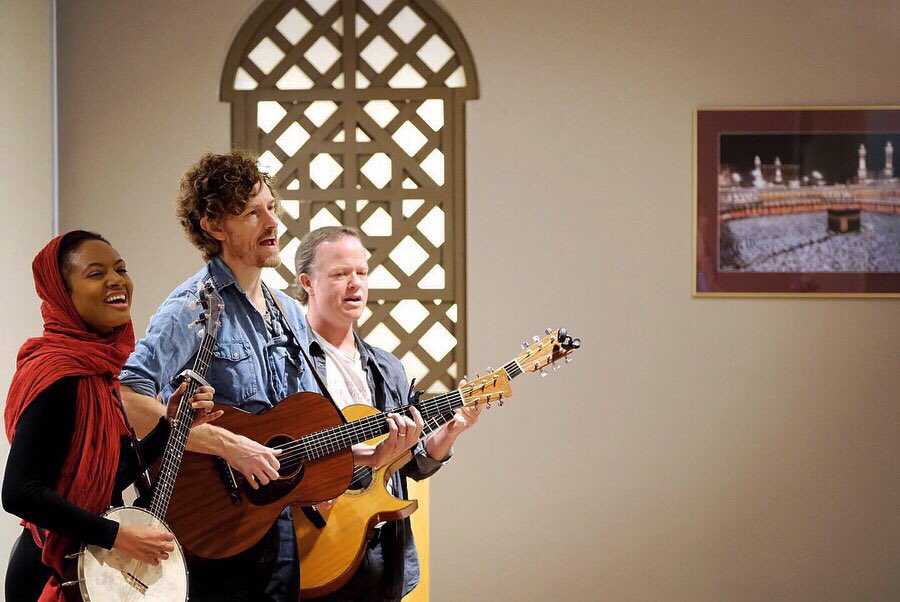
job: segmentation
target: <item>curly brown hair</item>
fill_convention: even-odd
[[[196,163],[190,167],[181,179],[179,192],[176,202],[176,214],[189,241],[203,253],[204,258],[207,262],[222,252],[222,244],[202,228],[200,222],[204,216],[214,223],[230,215],[241,215],[254,188],[260,182],[269,185],[271,178],[269,174],[260,170],[257,157],[243,150],[235,150],[226,154],[207,153]]]

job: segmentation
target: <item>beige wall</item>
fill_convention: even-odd
[[[51,0],[0,0],[0,136],[0,272],[3,284],[3,306],[0,319],[0,398],[4,403],[11,378],[14,372],[16,353],[26,338],[40,334],[42,321],[32,279],[30,265],[35,254],[51,238],[53,217],[52,188],[52,41]],[[16,518],[0,512],[0,554],[3,570],[0,574],[0,589],[5,579],[5,563],[11,544],[21,531]],[[5,466],[8,445],[5,435],[0,438],[0,463]]]
[[[528,375],[514,382],[515,400],[487,414],[432,486],[432,590],[434,599],[774,600],[887,599],[900,597],[900,484],[898,480],[900,305],[891,300],[700,300],[691,298],[691,114],[702,105],[896,104],[900,70],[897,2],[546,2],[449,0],[444,3],[469,41],[479,69],[483,98],[469,105],[468,238],[470,370],[509,359],[521,340],[548,325],[565,325],[586,342],[574,363],[547,380]],[[171,204],[182,169],[205,150],[228,147],[228,107],[217,101],[218,78],[228,45],[256,1],[94,1],[60,6],[60,137],[62,228],[88,226],[106,233],[127,258],[140,290],[134,316],[139,333],[161,297],[200,264],[173,222]]]

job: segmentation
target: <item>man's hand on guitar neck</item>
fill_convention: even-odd
[[[425,444],[426,453],[432,458],[439,461],[444,461],[451,455],[453,444],[461,433],[475,425],[483,408],[480,404],[475,406],[459,408],[454,411],[454,417],[435,431],[426,439]]]
[[[395,458],[400,453],[416,445],[423,431],[424,423],[420,413],[416,408],[411,406],[410,411],[412,418],[393,413],[388,413],[387,422],[389,430],[388,436],[374,447],[363,444],[353,446],[354,463],[361,466],[379,467]]]
[[[188,450],[222,457],[232,467],[242,473],[252,487],[257,488],[277,478],[280,465],[277,459],[282,450],[269,448],[248,438],[211,424],[202,424],[193,428],[186,446]],[[122,399],[128,416],[139,436],[142,437],[153,428],[166,411],[166,406],[160,403],[159,399],[138,393],[123,384],[121,388]]]

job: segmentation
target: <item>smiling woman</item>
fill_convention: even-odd
[[[42,302],[43,336],[27,340],[18,353],[16,373],[9,388],[4,418],[11,446],[2,486],[3,509],[24,519],[25,528],[14,546],[6,573],[6,600],[63,600],[64,556],[87,544],[114,550],[128,558],[155,565],[174,549],[172,535],[155,527],[122,525],[99,515],[112,505],[122,506],[122,492],[142,473],[138,454],[151,463],[161,455],[169,434],[171,414],[159,420],[155,429],[141,441],[132,440],[120,400],[118,375],[135,342],[130,313],[133,285],[121,257],[102,236],[90,232],[75,231],[55,238],[37,254],[32,265],[36,290]],[[214,390],[201,386],[192,400],[195,409],[209,410]],[[200,411],[194,424],[201,424],[218,415]],[[180,388],[169,402],[176,409],[184,389]]]
[[[97,334],[109,335],[113,329],[130,321],[130,309],[133,291],[133,284],[123,259],[102,236],[90,232],[76,231],[63,238],[58,257],[58,267],[76,310],[89,330]]]

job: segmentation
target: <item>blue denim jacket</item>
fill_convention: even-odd
[[[199,316],[201,308],[191,309],[190,302],[197,299],[197,282],[211,279],[225,306],[206,380],[216,389],[214,401],[258,414],[287,396],[300,391],[319,391],[309,368],[305,363],[290,333],[277,334],[270,339],[264,321],[221,258],[216,257],[197,273],[174,290],[151,319],[146,337],[138,341],[120,376],[120,382],[138,393],[167,400],[174,389],[172,379],[184,370],[193,366],[200,344],[196,329],[187,326]],[[289,511],[285,510],[277,521],[280,538],[277,570],[269,589],[276,599],[287,599],[283,592],[293,592],[299,579],[295,554],[295,538]],[[301,344],[307,347],[309,338],[305,317],[298,303],[280,291],[270,291],[278,300]]]
[[[146,337],[138,341],[120,376],[121,382],[141,394],[168,399],[174,389],[172,379],[185,369],[192,367],[200,344],[196,329],[190,329],[187,325],[198,318],[201,308],[191,309],[190,302],[197,299],[197,285],[202,280],[211,279],[225,306],[207,379],[216,389],[214,401],[256,414],[273,406],[286,396],[301,391],[318,391],[315,381],[288,332],[269,340],[264,321],[223,261],[217,256],[205,267],[174,290],[151,318]],[[297,301],[278,291],[270,291],[278,300],[295,332],[303,345],[308,345],[307,325],[302,311]]]

